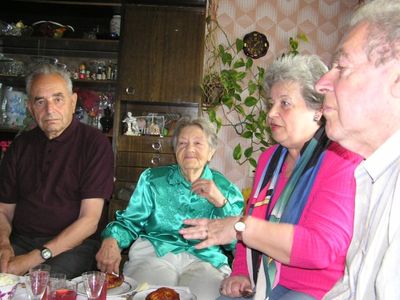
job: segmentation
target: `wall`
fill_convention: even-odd
[[[267,36],[270,46],[267,55],[255,61],[260,66],[266,67],[276,57],[287,51],[289,37],[293,37],[302,32],[307,35],[309,42],[300,44],[299,49],[302,54],[317,54],[328,64],[342,35],[349,16],[358,2],[357,0],[213,0],[219,6],[216,13],[219,24],[227,34],[229,39],[233,42],[237,37],[242,38],[245,34],[255,30],[263,33]],[[232,158],[233,149],[240,139],[234,132],[225,127],[219,132],[220,146],[210,165],[224,174],[242,189],[251,185],[252,179],[249,175],[249,165],[239,166]],[[220,30],[216,35],[217,43],[225,43],[226,39]]]

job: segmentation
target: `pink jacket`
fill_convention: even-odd
[[[354,207],[355,187],[354,170],[361,160],[359,156],[345,149],[336,143],[332,142],[328,149],[317,175],[308,200],[298,224],[295,225],[294,238],[289,265],[282,265],[280,274],[279,283],[287,288],[309,294],[320,300],[343,275],[346,255],[352,235]],[[253,194],[263,171],[270,157],[277,146],[273,146],[260,155],[256,171],[252,192],[249,199],[249,204],[265,198],[265,194],[268,186],[260,192],[258,199],[253,199]],[[248,276],[245,245],[239,241],[236,247],[232,276],[239,275]],[[276,187],[275,194],[271,204],[272,208],[281,193],[288,179],[283,176],[285,169],[284,165]],[[267,205],[257,207],[253,211],[252,216],[264,219]]]

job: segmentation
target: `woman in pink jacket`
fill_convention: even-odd
[[[266,76],[266,90],[269,96],[268,122],[270,126],[273,138],[278,144],[268,149],[260,156],[245,216],[215,220],[200,219],[185,221],[190,227],[180,230],[184,237],[190,239],[204,239],[197,247],[202,248],[217,244],[224,244],[228,240],[238,238],[232,274],[223,280],[220,291],[222,295],[218,300],[247,298],[272,300],[281,299],[321,299],[343,274],[346,253],[352,236],[355,187],[354,170],[361,158],[328,139],[325,133],[322,112],[323,96],[315,91],[314,84],[328,70],[317,56],[284,56],[269,66]]]

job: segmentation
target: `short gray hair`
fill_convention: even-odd
[[[44,63],[42,64],[38,64],[34,66],[29,74],[27,75],[26,80],[26,91],[28,95],[29,99],[33,81],[39,76],[44,75],[51,75],[56,74],[63,78],[65,80],[67,87],[68,92],[71,94],[73,93],[73,87],[71,77],[69,72],[63,68],[56,65]]]
[[[400,1],[390,0],[373,0],[375,1],[370,1],[358,8],[351,18],[349,31],[361,23],[366,23],[368,27],[368,33],[366,38],[365,49],[369,61],[374,62],[376,66],[378,66],[394,59],[400,59]]]
[[[176,148],[179,136],[183,128],[190,126],[197,126],[202,129],[207,138],[208,143],[211,149],[216,150],[218,144],[218,140],[215,126],[208,120],[204,118],[200,117],[196,118],[185,116],[178,120],[174,132],[172,139],[172,144],[175,152],[176,152]]]
[[[296,82],[300,84],[302,95],[306,103],[307,107],[318,110],[322,107],[324,96],[315,90],[315,84],[328,70],[327,66],[323,63],[319,57],[315,55],[286,55],[277,59],[267,68],[265,82],[265,90],[268,97],[270,96],[271,89],[274,84],[284,81],[292,82]]]

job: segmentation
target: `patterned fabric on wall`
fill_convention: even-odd
[[[273,59],[287,51],[289,38],[301,33],[306,33],[309,43],[300,42],[299,51],[304,54],[317,54],[328,64],[345,29],[348,20],[358,1],[354,0],[216,0],[212,0],[218,4],[217,17],[219,24],[227,34],[230,41],[234,41],[238,38],[242,38],[245,34],[255,30],[263,33],[267,36],[270,46],[267,55],[256,60],[256,64],[266,68]],[[241,139],[230,129],[224,126],[219,133],[219,147],[210,165],[221,172],[242,189],[252,185],[252,180],[248,164],[240,166],[232,158],[233,149]],[[218,43],[226,43],[226,39],[221,31],[217,31],[216,38]]]

